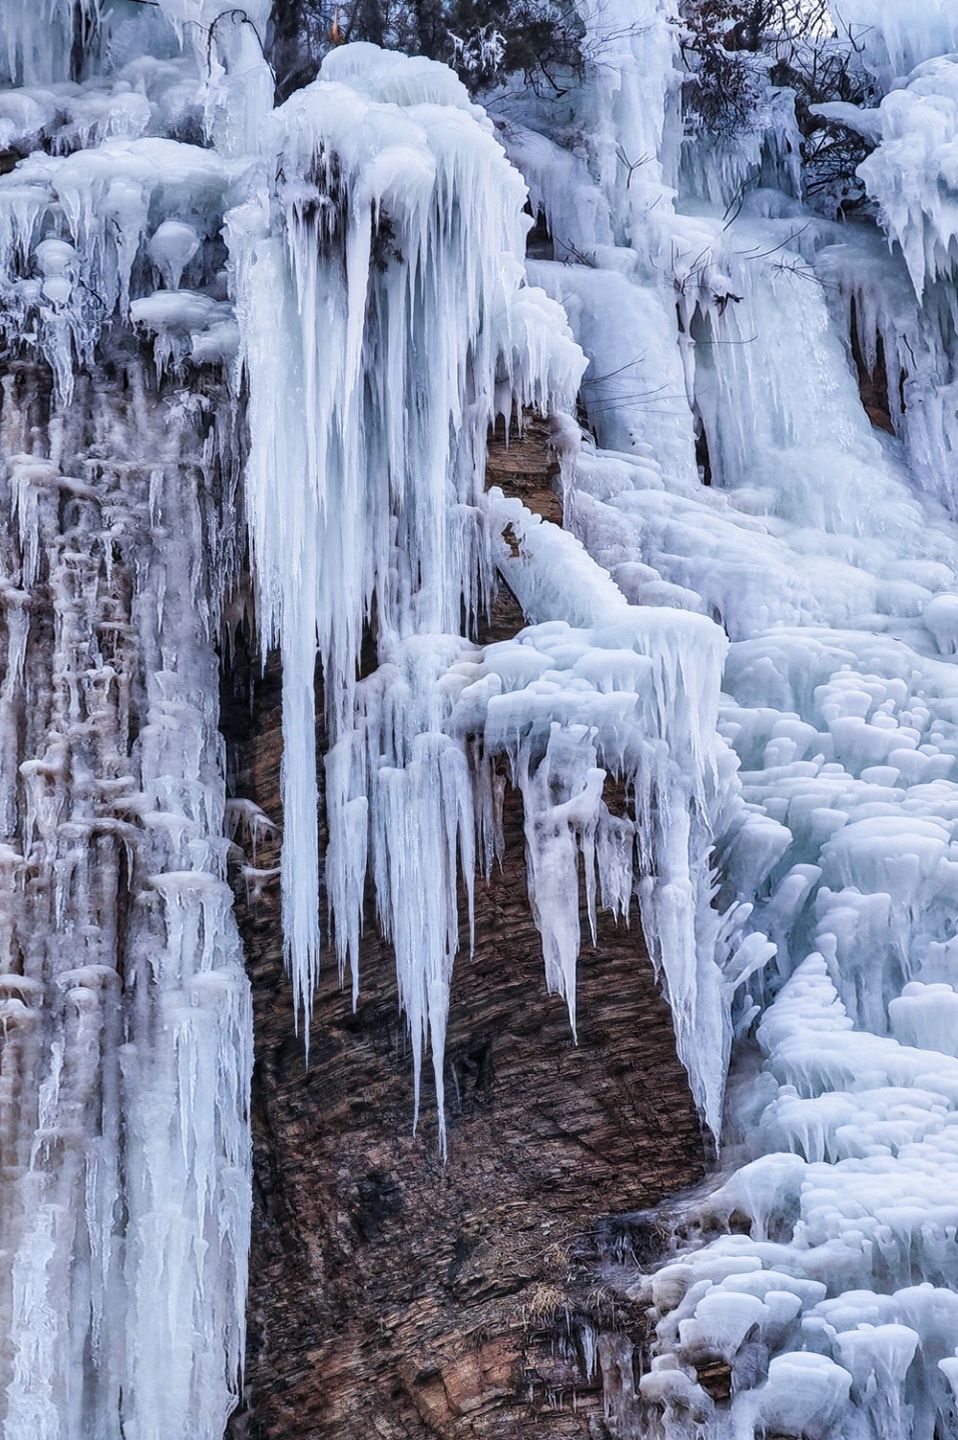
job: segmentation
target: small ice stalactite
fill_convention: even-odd
[[[100,7],[99,0],[42,0],[35,5],[15,3],[5,6],[0,21],[0,80],[14,85],[35,86],[69,79],[77,24],[91,36],[96,27]]]

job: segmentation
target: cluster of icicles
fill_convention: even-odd
[[[341,971],[357,994],[364,895],[372,889],[411,1033],[417,1111],[423,1059],[431,1056],[442,1146],[445,1018],[475,874],[497,862],[502,768],[523,797],[528,881],[550,989],[566,998],[573,1033],[581,909],[641,920],[703,1119],[725,1143],[726,1180],[683,1211],[674,1257],[649,1278],[619,1266],[607,1280],[647,1299],[657,1323],[652,1367],[609,1415],[618,1432],[738,1440],[769,1433],[819,1440],[935,1440],[958,1427],[958,1046],[952,1033],[958,1007],[958,669],[955,488],[956,234],[948,143],[958,105],[948,0],[884,24],[879,0],[846,0],[881,102],[874,110],[822,107],[876,144],[862,174],[886,227],[838,225],[804,208],[791,97],[769,86],[752,131],[731,142],[681,144],[676,38],[667,0],[580,0],[592,66],[554,116],[536,96],[498,96],[499,131],[446,68],[354,44],[327,56],[320,78],[276,110],[260,44],[269,5],[225,12],[205,0],[97,8],[54,1],[4,10],[0,143],[19,163],[0,179],[0,302],[10,350],[3,401],[2,714],[0,1173],[0,1435],[16,1440],[219,1440],[239,1390],[249,1213],[250,1006],[226,877],[229,842],[215,695],[221,612],[238,579],[245,514],[260,644],[282,653],[284,835],[281,886],[288,963],[306,1034],[321,945],[320,889]],[[530,406],[555,416],[568,530],[483,487],[486,434]],[[894,438],[878,438],[861,407],[846,339],[853,321],[863,364],[885,363]],[[468,638],[499,581],[509,584],[529,624],[512,640],[481,647]],[[524,263],[527,186],[552,235],[556,259]],[[317,771],[314,677],[321,661],[329,747]],[[66,81],[78,25],[88,38],[87,79]],[[357,681],[360,645],[373,615],[378,667]],[[732,1398],[715,1400],[699,1373],[727,1365]],[[629,799],[625,815],[603,800],[608,779]],[[696,433],[708,443],[710,487],[696,464]],[[579,390],[592,434],[567,417]],[[319,795],[330,839],[319,853]]]

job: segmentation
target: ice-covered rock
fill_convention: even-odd
[[[530,99],[501,134],[448,68],[359,44],[333,49],[316,81],[273,110],[262,4],[226,12],[211,0],[164,0],[141,15],[51,0],[4,14],[0,141],[19,163],[0,177],[0,322],[14,363],[4,397],[0,856],[0,1132],[11,1158],[0,1178],[3,1427],[7,1440],[219,1440],[238,1387],[248,1214],[249,1002],[225,879],[227,819],[259,834],[263,818],[225,804],[215,700],[218,620],[239,564],[240,470],[260,643],[283,656],[284,934],[299,1008],[308,1019],[320,948],[321,875],[340,964],[357,995],[366,882],[394,954],[417,1091],[429,1056],[442,1120],[443,1043],[476,872],[495,862],[504,775],[522,796],[529,887],[548,987],[565,997],[574,1036],[581,907],[642,923],[698,1104],[722,1145],[722,1179],[690,1205],[672,1257],[643,1284],[657,1324],[643,1433],[722,1440],[931,1440],[954,1432],[958,1363],[957,1192],[958,598],[956,531],[955,73],[952,7],[849,0],[841,19],[885,94],[867,113],[818,107],[876,145],[860,172],[885,228],[829,223],[803,209],[792,93],[767,85],[746,134],[714,144],[682,129],[678,25],[666,0],[581,6],[583,69],[555,109]],[[482,483],[488,425],[527,409],[570,412],[557,424],[566,529]],[[498,580],[507,582],[527,621],[511,640],[479,647],[476,624]],[[556,257],[525,264],[527,185]],[[861,403],[860,379],[884,380],[887,434],[876,434]],[[318,764],[314,684],[321,665],[329,747]],[[70,75],[75,24],[88,26],[87,75]],[[699,1383],[714,1364],[730,1374],[727,1399]]]

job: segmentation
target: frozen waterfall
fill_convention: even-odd
[[[673,1016],[676,1045],[719,1158],[710,1184],[676,1207],[670,1253],[648,1274],[610,1263],[609,1283],[648,1306],[655,1334],[634,1405],[609,1417],[619,1440],[941,1440],[958,1435],[958,760],[958,27],[949,0],[846,0],[840,17],[870,101],[812,107],[864,142],[862,215],[844,220],[804,194],[794,95],[757,64],[754,116],[739,135],[717,137],[683,117],[681,29],[668,0],[576,0],[585,60],[558,99],[516,86],[475,99],[445,65],[356,42],[330,49],[316,79],[276,106],[264,48],[270,5],[226,11],[206,0],[9,0],[0,6],[0,508],[0,1435],[3,1440],[220,1440],[241,1389],[250,1205],[251,1003],[231,897],[218,675],[241,611],[283,664],[283,942],[305,1039],[323,947],[358,996],[365,900],[395,952],[397,997],[409,1027],[417,1122],[423,1064],[432,1066],[443,1150],[443,1051],[457,963],[468,963],[474,887],[499,859],[502,772],[522,797],[528,887],[548,989],[562,996],[576,1035],[576,963],[600,908],[642,931]],[[532,411],[549,417],[562,470],[564,528],[484,483],[488,430]],[[480,645],[479,621],[504,583],[526,619],[513,638]],[[876,429],[862,403],[861,374],[883,377],[887,415]],[[527,257],[528,202],[548,231],[552,257]],[[317,666],[329,746],[317,757]],[[729,1375],[725,1394],[703,1382],[717,1364]]]

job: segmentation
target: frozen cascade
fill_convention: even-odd
[[[327,56],[319,79],[275,112],[270,153],[281,153],[278,179],[263,170],[261,190],[226,216],[245,369],[249,377],[251,446],[245,484],[262,643],[279,643],[283,660],[284,923],[296,997],[308,1014],[319,950],[317,800],[313,679],[319,649],[333,745],[353,726],[356,674],[365,620],[375,611],[380,661],[408,636],[456,633],[462,616],[477,616],[489,566],[481,500],[485,436],[498,409],[571,402],[583,363],[559,310],[544,295],[522,285],[523,187],[461,83],[444,67],[354,45]],[[416,934],[410,966],[440,989],[456,943],[455,884],[450,883],[436,927]],[[330,892],[341,963],[355,948],[357,917],[348,912],[346,889],[359,903],[365,868],[353,845],[334,835],[332,854],[352,871],[331,876]],[[429,727],[429,666],[417,675],[396,762],[403,769],[414,734]],[[396,905],[418,905],[418,888],[403,885],[382,915],[395,940]],[[402,956],[398,955],[401,995],[411,1016]],[[430,1004],[432,1027],[443,1022]]]
[[[525,190],[482,113],[447,69],[355,45],[329,57],[317,83],[266,114],[264,63],[249,11],[223,34],[207,6],[163,3],[160,17],[51,9],[49,26],[89,23],[89,80],[68,81],[65,55],[40,57],[41,20],[23,13],[10,77],[38,82],[3,96],[4,141],[21,160],[0,182],[0,292],[15,357],[5,404],[6,603],[5,1126],[19,1160],[5,1170],[4,1314],[9,1318],[2,1423],[6,1439],[133,1436],[138,1440],[214,1440],[234,1404],[241,1366],[249,1199],[250,1009],[226,881],[225,800],[214,695],[222,607],[238,581],[237,489],[244,383],[250,441],[244,479],[261,643],[279,643],[284,665],[284,919],[298,1001],[308,1011],[319,948],[313,676],[320,655],[331,739],[323,780],[331,834],[325,869],[336,943],[358,986],[358,936],[367,863],[411,1030],[417,1095],[425,1042],[431,1042],[442,1135],[442,1054],[453,959],[460,942],[455,887],[497,855],[499,760],[525,797],[528,864],[549,986],[565,996],[574,1030],[580,865],[593,927],[598,903],[628,917],[636,888],[702,1108],[717,1129],[730,1029],[714,953],[730,942],[711,906],[710,844],[720,821],[732,758],[715,725],[724,636],[708,618],[639,612],[574,538],[482,488],[485,438],[494,416],[571,408],[585,361],[556,303],[524,281]],[[486,654],[460,634],[485,604],[496,563],[522,596],[532,627]],[[356,683],[362,628],[375,615],[378,669]],[[607,774],[621,780],[627,809],[613,815],[602,796]],[[205,23],[213,39],[197,48],[190,29]]]
[[[524,187],[461,85],[444,68],[352,45],[326,57],[318,82],[293,96],[273,117],[281,178],[264,176],[261,196],[227,214],[250,404],[251,450],[246,486],[261,632],[283,652],[285,838],[282,881],[286,937],[297,998],[308,1014],[319,950],[317,822],[313,682],[318,648],[332,743],[325,767],[331,836],[325,871],[340,965],[351,964],[355,994],[364,876],[371,866],[381,926],[395,945],[400,998],[411,1028],[417,1101],[424,1043],[430,1035],[437,1093],[441,1098],[443,1038],[459,929],[455,895],[458,864],[471,885],[476,823],[488,838],[495,820],[476,806],[477,765],[507,753],[526,804],[530,889],[543,940],[548,983],[566,997],[574,1025],[579,850],[598,871],[607,905],[628,912],[636,821],[611,826],[601,794],[604,767],[624,777],[633,793],[643,859],[643,917],[679,1016],[680,1045],[710,1124],[718,1125],[729,1031],[714,954],[719,924],[710,907],[709,847],[722,791],[716,777],[724,750],[709,719],[717,700],[721,633],[701,618],[682,628],[626,623],[630,610],[618,587],[562,532],[481,493],[485,436],[496,413],[570,406],[584,363],[555,302],[522,282]],[[591,667],[563,662],[585,694],[547,719],[529,664],[536,632],[516,637],[518,689],[510,727],[492,725],[487,684],[472,698],[466,730],[452,701],[460,619],[478,614],[494,559],[513,584],[528,617],[619,635],[615,642],[569,637],[596,652]],[[374,612],[380,668],[368,681],[354,683],[364,622]],[[518,579],[498,537],[510,524],[525,561]],[[438,855],[446,882],[426,908],[421,898]],[[561,590],[548,580],[557,565],[565,568]],[[305,395],[306,434],[295,424]],[[645,756],[650,741],[660,746],[654,766]],[[640,693],[651,681],[656,687],[651,706]],[[562,893],[570,914],[551,913]]]
[[[840,19],[863,52],[866,65],[886,87],[907,76],[924,61],[940,57],[958,49],[958,16],[949,0],[928,0],[927,4],[912,0],[897,0],[893,5],[881,0],[848,0],[838,8]]]
[[[6,1437],[219,1435],[234,1402],[242,1355],[249,1193],[246,1095],[251,1064],[248,990],[225,877],[224,802],[215,699],[217,666],[207,600],[223,577],[210,575],[218,502],[201,477],[216,459],[187,409],[174,427],[131,356],[124,388],[95,368],[78,376],[76,403],[60,415],[49,413],[48,396],[29,359],[7,373],[3,406],[4,506],[11,523],[4,545],[3,1133],[5,1150],[2,1213],[3,1428]]]
[[[9,1440],[218,1440],[237,1401],[242,1365],[250,1206],[248,1094],[252,1057],[249,993],[228,883],[217,655],[221,611],[237,572],[237,409],[214,370],[183,376],[192,328],[216,363],[236,349],[235,324],[226,302],[219,229],[226,187],[237,173],[211,151],[173,137],[201,138],[202,99],[194,62],[177,58],[171,35],[157,59],[136,49],[119,69],[79,84],[68,79],[57,26],[73,37],[72,6],[4,7],[11,72],[35,84],[0,96],[4,145],[25,157],[0,183],[0,284],[5,350],[2,408],[2,899],[2,1176],[0,1180],[0,1433]],[[172,338],[152,362],[153,332],[135,328],[137,303],[158,291],[168,302],[182,278],[196,287],[172,318]]]
[[[958,1433],[957,1161],[958,578],[956,574],[955,31],[951,5],[846,0],[878,98],[873,110],[830,109],[875,146],[860,174],[883,225],[829,221],[803,206],[792,98],[769,84],[758,125],[736,145],[682,134],[680,58],[668,0],[581,2],[587,69],[555,116],[533,97],[500,132],[447,68],[356,44],[331,51],[317,80],[275,109],[261,44],[266,4],[223,13],[208,0],[166,0],[143,11],[50,1],[4,11],[0,142],[19,162],[0,178],[0,296],[10,352],[3,399],[2,972],[0,1243],[0,1430],[6,1440],[219,1440],[238,1391],[248,1233],[250,1010],[230,898],[216,679],[223,607],[237,589],[246,514],[259,641],[282,652],[285,826],[281,881],[287,954],[307,1034],[326,890],[333,942],[356,995],[365,890],[395,951],[398,995],[410,1027],[417,1112],[423,1064],[432,1060],[442,1144],[443,1048],[455,958],[470,929],[456,902],[499,857],[504,777],[522,794],[529,887],[549,988],[565,998],[574,1034],[581,909],[641,920],[699,1108],[722,1144],[721,1177],[678,1216],[672,1256],[653,1273],[611,1276],[652,1308],[657,1332],[640,1399],[609,1414],[621,1436],[724,1440],[937,1440]],[[568,530],[482,484],[488,425],[530,407],[554,416]],[[510,586],[528,623],[513,639],[481,648],[472,637],[497,576]],[[852,325],[866,366],[886,368],[892,437],[868,424],[848,348]],[[524,262],[526,181],[554,236],[557,259]],[[320,662],[330,748],[317,765],[314,684]],[[715,1398],[700,1378],[715,1363],[729,1368],[731,1398]],[[84,77],[68,78],[77,25],[88,38]],[[319,800],[330,840],[319,854]]]
[[[880,142],[861,172],[888,229],[889,250],[867,224],[836,226],[801,206],[781,135],[736,162],[765,183],[777,165],[778,188],[755,189],[728,220],[727,155],[695,138],[676,182],[665,131],[659,157],[678,194],[646,204],[612,251],[591,220],[600,202],[615,204],[590,126],[582,140],[596,195],[582,232],[562,200],[563,164],[536,147],[536,188],[546,215],[561,215],[569,253],[589,265],[535,261],[531,277],[562,304],[592,363],[581,392],[592,432],[567,463],[571,528],[633,603],[712,615],[730,635],[718,726],[738,757],[717,846],[721,907],[748,906],[736,961],[724,963],[738,1043],[726,1113],[724,1183],[680,1212],[673,1258],[648,1278],[611,1271],[633,1298],[646,1298],[658,1323],[650,1370],[640,1380],[645,1406],[615,1421],[624,1434],[740,1439],[770,1433],[826,1440],[932,1440],[958,1433],[953,1056],[949,1022],[955,995],[956,630],[952,373],[954,346],[950,152],[954,142],[950,7],[923,7],[909,29],[903,7],[860,5],[875,28],[868,49],[888,94],[860,127]],[[889,393],[898,439],[879,437],[863,411],[846,340],[853,321],[874,369],[877,336],[889,360]],[[586,121],[629,85],[601,73],[580,101]],[[730,1371],[731,1399],[716,1398],[699,1377],[718,1363]],[[692,445],[698,428],[707,446],[712,487],[700,485]]]

